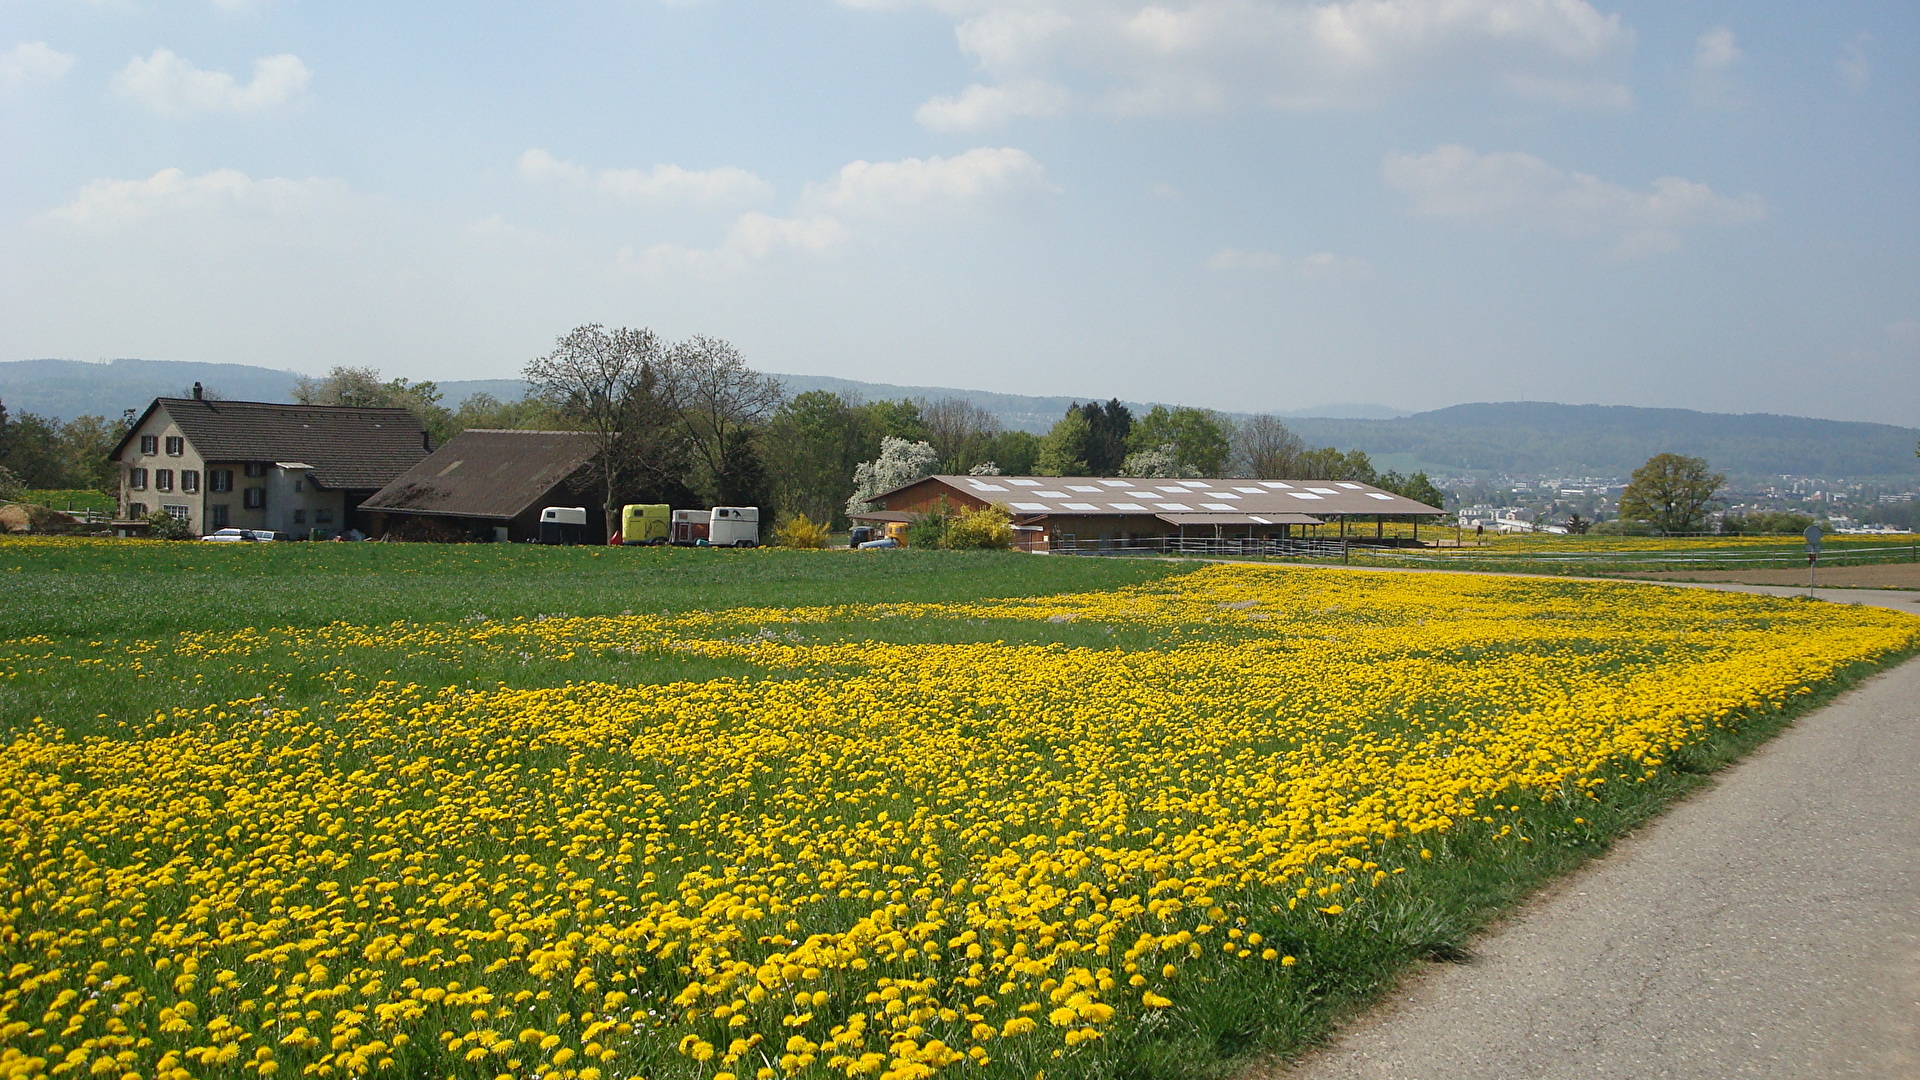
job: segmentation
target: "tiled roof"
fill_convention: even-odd
[[[569,480],[594,458],[598,444],[594,435],[577,432],[470,429],[459,434],[362,503],[363,510],[510,520],[533,506],[557,486]]]
[[[148,411],[164,408],[202,457],[210,461],[300,462],[311,466],[310,474],[323,488],[375,490],[427,456],[426,435],[416,416],[402,408],[316,406],[187,398],[157,398]]]
[[[1442,510],[1366,484],[1344,481],[1222,479],[1158,479],[1099,477],[1042,477],[938,475],[917,480],[876,497],[876,502],[930,479],[979,500],[1006,506],[1014,515],[1157,515],[1169,513],[1308,514],[1318,517],[1346,515],[1410,515],[1441,514]]]

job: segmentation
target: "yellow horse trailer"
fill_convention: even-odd
[[[622,545],[663,545],[669,541],[672,510],[667,504],[630,504],[623,507],[622,518],[621,539]]]

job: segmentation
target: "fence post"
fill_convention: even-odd
[[[1350,547],[1348,539],[1343,536],[1341,542],[1341,552],[1343,565],[1350,564]]]

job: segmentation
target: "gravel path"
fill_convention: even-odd
[[[1278,1080],[1565,1080],[1667,1078],[1920,1078],[1920,659],[1881,675],[1801,721],[1594,863],[1555,886],[1472,945],[1470,964],[1429,966],[1386,1004],[1346,1027],[1332,1044],[1293,1065],[1253,1071]],[[1920,612],[1914,593],[1835,590],[1821,598]],[[1795,590],[1749,586],[1708,586],[1782,595]]]

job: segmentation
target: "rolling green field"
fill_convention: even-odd
[[[32,640],[11,678],[0,679],[0,730],[43,719],[74,731],[90,731],[102,713],[116,721],[260,692],[297,707],[322,699],[334,685],[335,656],[278,648],[233,659],[213,651],[184,656],[157,649],[133,679],[89,661],[135,649],[157,636],[276,628],[456,624],[538,617],[583,617],[886,602],[952,602],[1105,589],[1151,581],[1191,569],[1166,563],[1039,559],[1008,553],[895,550],[862,552],[651,548],[546,547],[533,545],[239,544],[0,540],[0,641]],[[702,679],[740,673],[739,665],[722,660],[677,656],[545,658],[492,657],[472,662],[369,644],[355,652],[355,670],[428,686],[494,684],[529,686],[602,679],[626,682]]]
[[[475,1080],[1012,1080],[1231,1076],[1254,1055],[1296,1053],[1423,959],[1460,959],[1486,920],[1608,844],[1789,720],[1920,645],[1920,619],[1875,609],[1623,583],[922,551],[816,552],[349,544],[234,545],[0,539],[0,1076],[160,1080],[405,1077]]]

